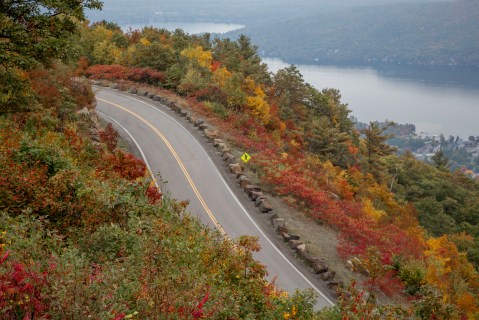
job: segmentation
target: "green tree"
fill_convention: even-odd
[[[48,65],[55,59],[68,60],[75,57],[72,55],[74,43],[72,36],[78,32],[79,21],[85,20],[84,9],[101,9],[101,2],[97,0],[43,0],[31,1],[5,0],[0,2],[0,113],[7,113],[15,111],[25,111],[32,110],[33,100],[33,95],[28,82],[28,77],[25,71],[44,65]]]
[[[443,206],[432,197],[427,197],[417,202],[415,205],[420,214],[419,215],[419,220],[422,226],[426,228],[432,236],[440,236],[444,234],[448,234],[453,233],[456,229],[456,223],[454,219],[450,216],[444,213]]]
[[[395,148],[388,145],[385,141],[391,136],[384,133],[390,125],[393,125],[393,123],[389,123],[385,126],[381,128],[377,123],[371,122],[370,121],[370,125],[365,129],[361,130],[361,133],[364,135],[365,149],[363,153],[365,160],[365,168],[367,172],[372,173],[375,177],[380,178],[382,174],[384,167],[382,160],[383,157],[390,155],[395,151]]]
[[[29,69],[40,64],[48,64],[53,58],[69,59],[71,51],[71,36],[78,31],[78,21],[85,21],[84,9],[100,9],[102,4],[100,0],[43,0],[29,1],[5,0],[0,3],[0,63],[5,68]]]
[[[274,77],[274,94],[278,99],[278,103],[280,110],[280,115],[283,120],[289,120],[304,121],[306,117],[304,105],[305,101],[309,100],[310,94],[310,87],[305,82],[301,74],[295,65],[291,65],[291,66],[278,71]]]
[[[436,168],[439,168],[437,169],[448,171],[450,166],[449,160],[446,158],[441,148],[440,150],[435,153],[434,154],[431,158],[432,161]]]
[[[138,67],[150,67],[160,71],[165,71],[175,63],[177,59],[174,49],[160,42],[156,41],[148,45],[144,45],[138,44],[136,47],[131,64]]]

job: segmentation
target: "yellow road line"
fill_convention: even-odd
[[[222,235],[226,236],[226,233],[217,220],[207,205],[197,188],[186,168],[176,152],[172,146],[163,134],[153,125],[145,119],[136,113],[122,106],[106,100],[97,97],[97,100],[104,102],[122,110],[129,113],[144,123],[154,131],[158,135],[168,148],[176,160],[187,180],[193,191],[197,197],[206,212],[215,225]]]

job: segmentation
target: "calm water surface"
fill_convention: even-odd
[[[479,72],[474,71],[426,70],[394,70],[386,72],[380,71],[370,68],[350,68],[310,65],[297,65],[306,82],[319,89],[328,88],[338,88],[341,92],[343,102],[348,103],[353,115],[363,122],[386,119],[401,123],[414,123],[418,132],[426,132],[432,134],[458,135],[465,138],[471,135],[479,136]],[[281,60],[266,58],[262,60],[269,65],[270,70],[274,72],[289,65]]]
[[[201,22],[153,22],[155,23],[121,25],[123,31],[128,31],[129,28],[142,30],[141,29],[146,26],[152,26],[156,28],[166,29],[170,31],[173,31],[177,29],[183,29],[187,33],[191,34],[210,33],[220,33],[220,34],[239,29],[243,28],[245,26],[238,24],[221,23]]]

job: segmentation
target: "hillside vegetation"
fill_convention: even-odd
[[[386,143],[385,129],[373,124],[356,131],[338,89],[317,90],[307,85],[294,65],[270,75],[247,36],[234,41],[149,28],[124,34],[115,23],[101,23],[89,26],[81,22],[83,7],[98,7],[98,2],[35,1],[22,4],[13,3],[0,13],[2,24],[1,56],[0,179],[0,311],[5,319],[62,318],[122,319],[126,318],[191,319],[476,319],[479,311],[479,185],[459,172],[450,173],[446,160],[438,153],[433,166],[417,161],[410,153],[398,157]],[[81,76],[153,87],[181,95],[185,104],[217,127],[226,138],[252,155],[251,169],[258,173],[263,186],[309,217],[312,223],[327,224],[338,233],[338,252],[345,261],[351,259],[356,270],[368,278],[360,284],[346,284],[335,307],[316,313],[312,311],[313,296],[307,292],[286,295],[264,280],[265,269],[251,258],[258,245],[254,238],[244,236],[230,243],[185,213],[185,205],[163,197],[144,175],[144,164],[117,146],[116,133],[109,127],[98,129],[93,114],[93,95],[88,85],[77,79]],[[392,304],[381,305],[375,296],[388,295]],[[74,73],[65,63],[80,56]]]
[[[422,163],[409,154],[395,156],[394,149],[386,144],[385,128],[373,123],[357,131],[349,117],[350,110],[341,100],[340,91],[333,89],[317,90],[307,85],[294,65],[270,75],[247,37],[242,36],[236,41],[184,34],[181,30],[173,32],[151,28],[124,33],[113,23],[100,23],[85,29],[80,41],[85,49],[81,69],[88,77],[119,82],[121,86],[135,80],[140,85],[172,90],[183,97],[185,106],[203,115],[238,147],[252,155],[251,168],[258,173],[263,186],[309,216],[312,221],[330,226],[338,232],[339,244],[338,251],[344,259],[354,259],[356,269],[369,277],[362,285],[360,291],[357,286],[350,286],[346,295],[340,295],[338,307],[322,311],[321,316],[327,319],[363,317],[371,318],[472,319],[477,316],[479,281],[477,269],[479,261],[479,189],[477,183],[458,172],[449,172],[446,159],[437,154],[434,166]],[[374,296],[378,293],[386,294],[394,300],[407,298],[410,303],[378,307]],[[367,300],[361,290],[367,290],[371,294]]]
[[[30,1],[2,3],[0,14],[0,60],[0,318],[5,320],[24,319],[270,319],[291,318],[312,319],[314,298],[310,292],[285,294],[266,281],[264,267],[252,259],[252,253],[260,249],[256,239],[246,236],[231,241],[204,226],[185,211],[186,204],[164,197],[145,174],[145,164],[120,147],[117,134],[110,126],[100,128],[94,110],[94,96],[88,83],[77,78],[66,58],[77,59],[80,48],[75,45],[84,7],[100,7],[97,1]]]

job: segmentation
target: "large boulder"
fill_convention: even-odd
[[[288,234],[290,233],[284,232],[282,233],[281,234],[281,235],[283,239],[285,242],[289,242],[291,239],[290,235]]]
[[[228,148],[226,144],[222,142],[220,143],[215,143],[214,145],[217,149],[218,150],[220,151]],[[220,140],[219,138],[218,140]]]
[[[266,201],[261,202],[259,208],[260,212],[263,213],[268,213],[273,210],[272,206],[269,202],[265,200]]]
[[[249,197],[251,201],[256,201],[256,199],[262,197],[264,198],[264,196],[263,192],[259,191],[254,191],[254,190],[248,193],[248,197]]]
[[[278,219],[277,214],[275,218],[272,218],[272,224],[277,227],[277,226],[281,226],[285,227],[286,225],[286,223],[284,219],[283,218],[279,218]]]
[[[223,160],[229,164],[237,162],[236,161],[236,159],[232,154],[228,153],[224,153],[222,159],[223,157]]]
[[[317,260],[311,265],[314,273],[318,274],[322,274],[327,272],[328,271],[328,267],[324,261],[320,260]]]
[[[200,125],[204,123],[204,120],[200,119],[196,119],[193,124],[194,124],[195,127],[199,127]]]
[[[327,284],[327,286],[335,292],[338,292],[340,288],[342,288],[344,287],[344,283],[341,281],[329,281]]]
[[[241,165],[238,163],[234,163],[229,165],[230,171],[233,174],[237,175],[241,175],[243,172]]]
[[[211,142],[218,138],[218,131],[214,130],[206,129],[205,131],[204,129],[206,139]]]
[[[302,242],[298,240],[291,240],[288,242],[291,249],[296,249],[300,244],[301,246]]]
[[[220,149],[220,152],[222,157],[225,156],[226,153],[230,153],[231,152],[230,148],[222,148],[224,149]]]
[[[319,260],[319,259],[313,256],[308,252],[305,250],[304,252],[298,251],[298,254],[300,254],[301,258],[304,259],[304,260],[306,264],[311,266],[315,261]]]
[[[213,142],[213,146],[217,148],[219,145],[223,143],[223,140],[221,139],[214,139]]]
[[[336,272],[334,271],[329,271],[327,272],[326,272],[322,274],[321,274],[320,278],[324,281],[329,281],[333,280],[336,275]]]
[[[278,225],[276,229],[276,232],[281,235],[288,234],[289,231],[287,227],[286,226]],[[289,241],[291,240],[289,234],[288,237],[290,239],[286,240]],[[284,239],[284,236],[283,237]]]
[[[264,195],[262,196],[260,196],[256,198],[255,202],[255,206],[258,207],[260,206],[262,202],[266,201],[266,199]]]
[[[244,189],[246,186],[250,185],[250,181],[248,177],[244,175],[240,175],[239,179],[239,183],[240,187]]]
[[[303,251],[307,250],[306,249],[306,245],[303,243],[302,243],[296,247],[296,249],[298,252]],[[289,241],[293,241],[295,240],[291,240]]]

